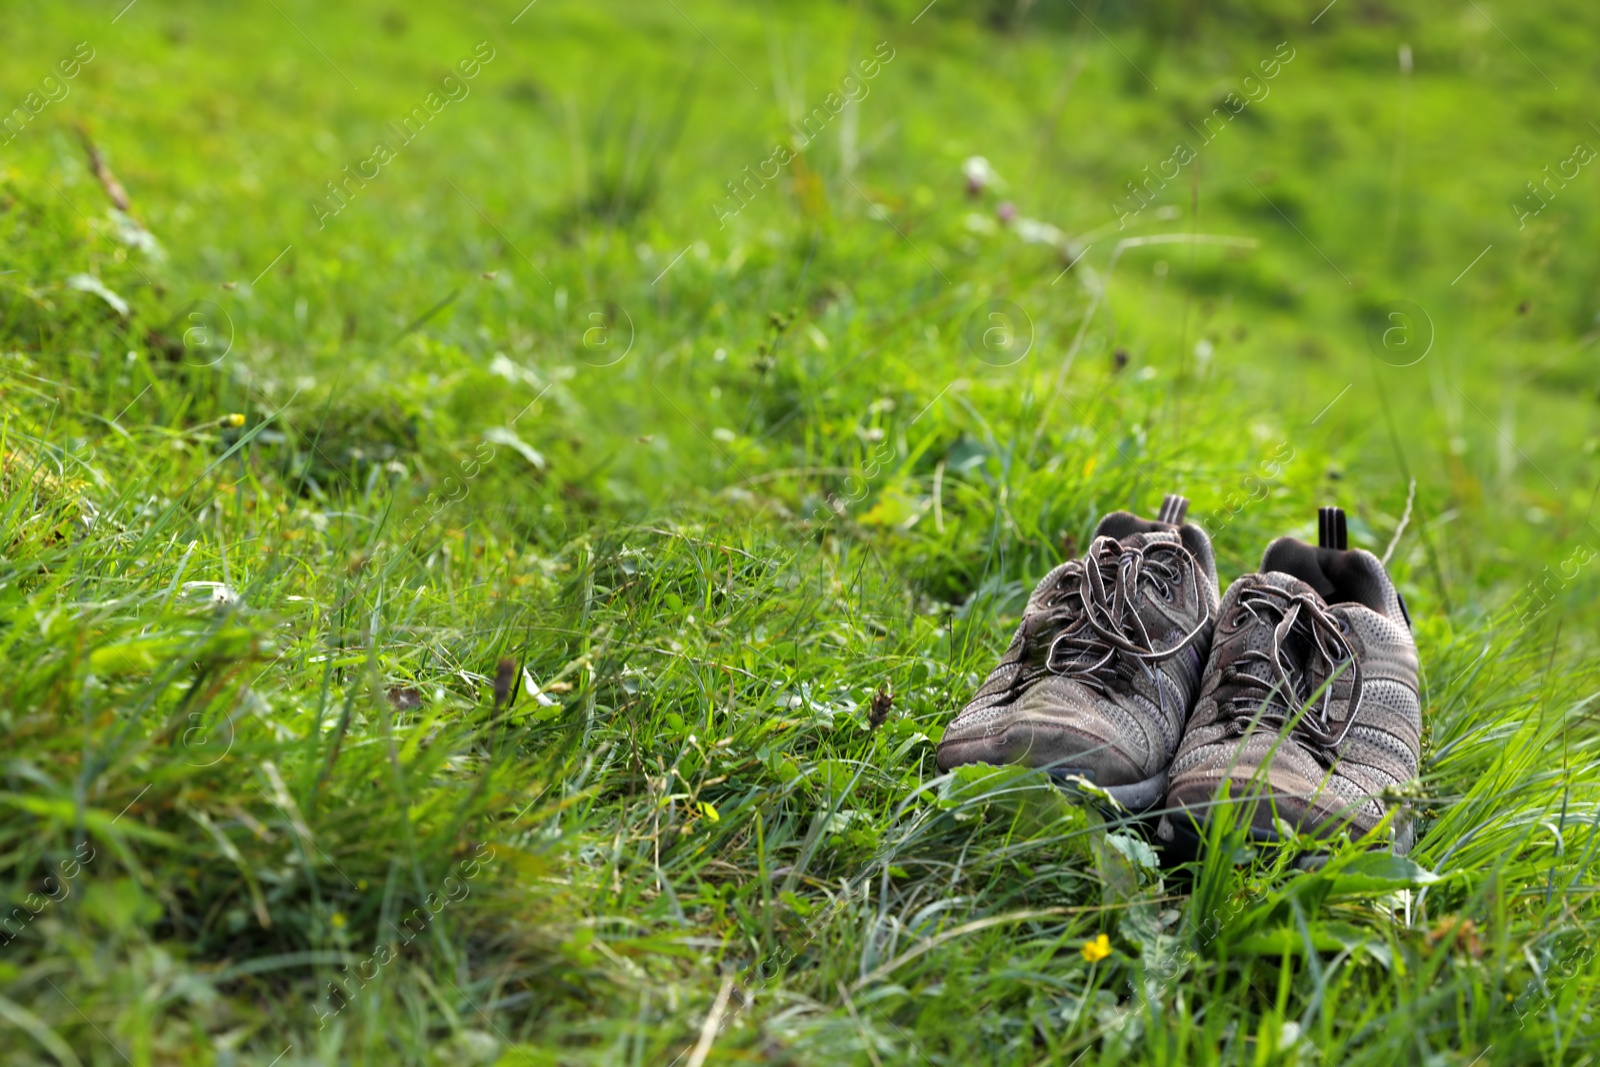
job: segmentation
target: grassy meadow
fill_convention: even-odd
[[[0,1016],[5,1062],[21,1065],[598,1064],[1585,1064],[1600,1056],[1600,727],[1596,721],[1600,282],[1600,13],[1579,0],[1367,0],[806,2],[497,0],[487,5],[23,1],[0,13],[0,895]],[[1348,509],[1352,542],[1384,556],[1410,607],[1423,666],[1425,736],[1415,849],[1403,860],[1346,841],[1318,871],[1296,869],[1300,845],[1253,851],[1223,819],[1199,864],[1162,867],[1148,828],[1013,769],[938,774],[933,745],[1009,640],[1032,585],[1118,507],[1152,514],[1166,491],[1189,495],[1228,582],[1281,533],[1313,538],[1319,504]]]

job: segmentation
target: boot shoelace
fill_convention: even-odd
[[[1236,610],[1248,613],[1256,623],[1272,623],[1273,631],[1269,649],[1248,649],[1223,671],[1220,683],[1235,690],[1225,701],[1228,734],[1240,738],[1258,723],[1279,730],[1292,721],[1291,734],[1308,748],[1322,765],[1330,768],[1359,711],[1363,689],[1361,671],[1342,626],[1323,601],[1309,592],[1290,592],[1265,585],[1242,594]],[[1343,672],[1350,675],[1349,709],[1342,722],[1333,720],[1336,681]],[[1300,663],[1285,654],[1285,644],[1292,635],[1300,638],[1309,650]],[[1243,669],[1248,662],[1266,664],[1267,678]]]
[[[1080,680],[1104,696],[1115,679],[1118,653],[1130,657],[1150,673],[1150,663],[1163,660],[1186,648],[1198,638],[1210,620],[1209,608],[1195,627],[1167,646],[1158,649],[1138,611],[1148,591],[1169,602],[1187,578],[1195,604],[1204,604],[1199,587],[1199,564],[1190,552],[1176,542],[1153,542],[1142,547],[1125,545],[1110,537],[1099,537],[1084,558],[1068,563],[1044,605],[1047,610],[1064,606],[1070,621],[1052,640],[1045,664],[1051,672]]]

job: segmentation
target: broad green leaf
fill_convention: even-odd
[[[1332,895],[1365,895],[1386,893],[1408,888],[1419,888],[1440,881],[1440,877],[1406,857],[1380,853],[1368,853],[1340,866],[1337,871],[1328,871]]]

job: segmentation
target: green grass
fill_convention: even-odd
[[[132,6],[28,3],[0,14],[0,108],[42,105],[0,145],[0,719],[6,742],[0,798],[0,1026],[14,1064],[607,1063],[1592,1063],[1597,1052],[1600,808],[1593,556],[1600,214],[1587,164],[1520,228],[1509,202],[1588,143],[1600,22],[1586,5],[1338,3],[1193,5],[865,4],[500,4],[476,12],[291,2],[240,8],[146,0]],[[1254,567],[1272,536],[1310,536],[1318,504],[1346,506],[1355,543],[1385,554],[1413,612],[1424,669],[1426,740],[1412,863],[1388,862],[1349,842],[1318,872],[1296,871],[1297,847],[1249,853],[1220,821],[1207,860],[1181,871],[1152,867],[1144,833],[1016,770],[937,775],[932,745],[1005,644],[1032,583],[1118,506],[1150,511],[1175,489],[1215,533],[1224,581]],[[712,208],[883,42],[892,50],[867,87],[732,218]],[[1110,203],[1183,140],[1198,156],[1122,231]],[[1194,131],[1284,41],[1294,56],[1209,145]],[[1427,355],[1369,345],[1404,300],[1432,322]],[[406,145],[390,126],[445,91],[481,42],[494,54]],[[118,221],[85,158],[80,123],[127,191],[136,225]],[[1027,354],[981,350],[990,301],[1011,303]],[[393,155],[332,214],[327,186],[383,143]],[[999,199],[1072,237],[1061,249],[995,223]],[[960,164],[983,154],[1007,188],[967,199]],[[83,41],[94,54],[47,106],[43,79]],[[1290,456],[1258,500],[1261,465]]]

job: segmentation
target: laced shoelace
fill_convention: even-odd
[[[1115,680],[1119,652],[1144,666],[1148,672],[1150,663],[1171,657],[1197,640],[1210,620],[1209,608],[1195,627],[1160,649],[1137,611],[1147,591],[1169,601],[1187,577],[1195,604],[1205,604],[1199,589],[1199,564],[1190,552],[1176,542],[1153,542],[1142,547],[1126,545],[1110,537],[1100,537],[1092,544],[1084,559],[1071,561],[1065,566],[1044,606],[1050,610],[1064,605],[1071,621],[1052,640],[1045,664],[1050,672],[1078,679],[1105,696]]]
[[[1263,586],[1245,592],[1238,601],[1238,610],[1248,612],[1257,623],[1270,622],[1274,628],[1269,650],[1248,649],[1223,671],[1220,684],[1233,687],[1233,694],[1224,701],[1230,736],[1243,736],[1256,724],[1279,730],[1292,721],[1291,735],[1303,743],[1324,766],[1330,767],[1339,755],[1339,749],[1354,722],[1361,703],[1363,684],[1359,665],[1338,619],[1316,595]],[[1350,677],[1349,710],[1342,723],[1333,721],[1336,679],[1347,672]],[[1285,655],[1285,643],[1293,636],[1305,642],[1307,654],[1300,663]],[[1244,670],[1245,663],[1265,663],[1270,677],[1264,678]]]

